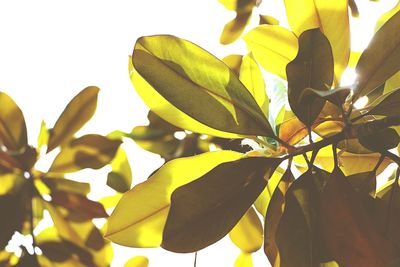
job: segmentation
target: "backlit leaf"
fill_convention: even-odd
[[[400,12],[397,12],[378,30],[366,49],[363,52],[358,62],[356,69],[358,76],[356,91],[354,93],[354,99],[358,99],[358,98],[366,95],[382,84],[393,75],[400,70],[400,36],[398,33],[398,29],[400,25]]]
[[[90,184],[88,183],[79,182],[67,179],[65,179],[62,177],[51,177],[47,176],[41,179],[52,191],[65,191],[73,193],[75,193],[83,195],[87,195],[90,191]]]
[[[337,106],[341,107],[344,103],[347,97],[350,93],[351,92],[351,88],[347,87],[339,87],[331,90],[325,91],[316,90],[312,88],[307,88],[303,93],[302,97],[308,99],[311,103],[314,102],[315,98],[322,98],[328,101],[329,101]]]
[[[56,191],[51,193],[52,199],[51,203],[56,206],[60,206],[65,208],[70,211],[78,213],[86,219],[101,218],[109,217],[108,216],[103,206],[99,203],[88,199],[87,197],[80,194],[63,191]]]
[[[240,69],[242,62],[243,56],[241,55],[236,54],[232,54],[227,56],[222,59],[223,62],[228,65],[228,67],[232,70],[239,76],[240,70]]]
[[[256,251],[262,247],[263,241],[263,230],[262,225],[253,207],[251,207],[243,216],[229,233],[230,238],[235,245],[240,248],[242,252],[251,253]]]
[[[279,250],[279,256],[280,266],[285,267],[319,267],[320,262],[328,261],[329,257],[326,253],[318,232],[318,205],[321,194],[330,174],[318,168],[314,167],[312,171],[309,170],[293,182],[285,196],[285,207],[277,229],[275,238],[277,246]]]
[[[279,251],[276,242],[276,234],[278,227],[278,225],[283,213],[285,205],[285,196],[288,189],[291,184],[294,180],[294,177],[291,171],[288,169],[283,175],[279,182],[278,186],[275,190],[271,198],[266,214],[264,228],[264,251],[272,265],[275,266],[279,263]]]
[[[100,89],[94,86],[91,86],[84,89],[71,100],[62,113],[56,122],[52,130],[51,130],[48,142],[48,152],[52,150],[59,145],[63,145],[64,143],[69,141],[73,136],[93,115],[96,109],[97,103],[97,97]]]
[[[240,80],[246,87],[250,92],[262,110],[265,116],[268,118],[268,112],[269,100],[266,94],[266,90],[263,76],[261,71],[258,65],[253,58],[252,53],[243,57],[242,62],[240,69]]]
[[[320,202],[319,216],[321,233],[326,245],[328,251],[340,266],[363,266],[367,267],[386,266],[393,260],[396,259],[396,253],[393,246],[378,233],[359,197],[346,179],[341,170],[335,169],[332,174],[326,186]]]
[[[171,206],[163,233],[162,247],[168,250],[176,252],[194,252],[214,243],[226,235],[235,225],[253,203],[266,186],[268,180],[282,159],[276,158],[253,157],[255,158],[245,158],[230,162],[224,163],[219,165],[209,172],[198,179],[176,189],[171,196]]]
[[[269,72],[279,76],[286,80],[286,65],[296,57],[298,46],[297,38],[293,33],[286,29],[279,26],[269,25],[260,25],[247,33],[243,38],[256,60],[261,64],[261,66]]]
[[[221,163],[236,160],[242,157],[243,154],[229,151],[217,151],[201,154],[196,156],[176,159],[168,162],[164,165],[144,182],[135,186],[129,191],[125,193],[116,207],[112,214],[108,219],[106,237],[117,244],[133,247],[156,247],[160,245],[162,240],[162,234],[171,203],[171,194],[175,189],[196,179],[202,176]]]
[[[400,141],[400,137],[396,131],[397,130],[395,130],[391,128],[386,128],[372,135],[363,136],[359,137],[359,140],[362,145],[368,149],[372,151],[383,151],[391,149],[397,147]]]
[[[260,20],[259,18],[259,23],[260,25],[264,24],[271,25],[279,25],[279,21],[275,18],[271,16],[267,15],[262,15],[260,14],[259,16]]]
[[[364,116],[367,115],[373,115],[392,116],[400,114],[398,107],[400,104],[400,88],[391,91],[379,97],[373,101],[373,102],[362,109],[362,113]]]
[[[130,189],[132,181],[132,174],[129,162],[125,151],[121,148],[119,148],[114,158],[111,163],[112,171],[108,175],[107,181],[107,185],[109,186],[118,192],[124,193]]]
[[[12,98],[3,92],[0,92],[0,141],[10,150],[19,150],[27,145],[27,131],[24,117],[22,112]]]
[[[241,253],[237,258],[235,261],[234,266],[235,267],[253,267],[253,264],[252,255],[248,253]]]
[[[243,12],[237,12],[236,17],[225,25],[222,33],[220,39],[220,43],[223,44],[229,44],[233,42],[239,38],[243,32],[251,17],[252,12],[251,11]]]
[[[55,159],[48,172],[63,173],[74,172],[86,168],[98,169],[111,162],[121,142],[120,140],[112,140],[100,135],[93,134],[89,134],[73,140],[66,146],[62,148],[60,152]]]
[[[292,30],[299,37],[304,31],[315,28],[319,28],[327,38],[332,48],[334,62],[335,84],[339,83],[342,73],[347,66],[350,52],[350,32],[349,25],[348,4],[347,0],[328,1],[324,0],[285,0],[286,13]]]
[[[330,89],[333,81],[333,60],[329,42],[319,29],[312,29],[302,33],[299,38],[299,51],[295,59],[288,64],[286,69],[288,78],[288,96],[290,105],[293,111],[300,120],[305,124],[310,127],[321,111],[324,105],[325,100],[317,99],[311,103],[308,98],[301,98],[305,89],[310,88],[321,91],[326,91]]]
[[[221,61],[206,51],[192,43],[174,36],[160,35],[139,38],[136,44],[132,58],[133,66],[139,75],[164,98],[177,108],[196,120],[217,130],[244,135],[254,135],[273,136],[272,128],[254,99],[232,71]],[[168,119],[164,116],[167,121],[184,129],[198,131],[192,128],[182,127],[181,122],[178,118]],[[142,84],[135,83],[134,79],[135,88],[141,91]],[[154,112],[163,117],[161,110],[156,110],[150,105]],[[163,73],[162,78],[158,73]]]
[[[147,257],[143,256],[136,256],[130,259],[125,263],[124,267],[147,267],[149,263],[149,261]]]

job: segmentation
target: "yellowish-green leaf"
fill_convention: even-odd
[[[297,37],[290,31],[282,27],[274,25],[260,25],[247,33],[243,38],[246,43],[248,48],[252,53],[254,57],[261,65],[266,70],[286,80],[286,65],[295,58],[298,50],[298,46]]]
[[[108,220],[106,237],[114,242],[125,246],[136,247],[156,247],[161,244],[163,231],[171,203],[170,199],[173,191],[177,188],[194,180],[202,176],[218,165],[222,163],[236,160],[242,157],[241,153],[226,151],[217,151],[202,154],[191,157],[176,159],[168,162],[155,173],[146,181],[137,185],[124,194],[117,206]],[[150,194],[153,197],[149,198]]]
[[[242,58],[242,63],[240,69],[240,77],[239,75],[240,80],[246,87],[250,92],[262,110],[265,116],[268,118],[268,113],[269,101],[268,97],[266,93],[266,89],[264,79],[261,71],[259,67],[251,53]]]
[[[398,29],[400,26],[400,12],[397,12],[378,30],[366,49],[363,52],[357,65],[356,69],[358,76],[357,83],[357,87],[354,95],[354,99],[367,95],[400,70],[400,66],[398,63],[400,59],[400,36],[398,33]]]
[[[269,179],[281,161],[281,158],[253,157],[249,157],[230,162],[222,163],[200,178],[176,189],[171,196],[171,206],[163,233],[162,247],[168,250],[181,253],[198,251],[216,242],[226,235],[231,230],[250,207],[265,187]],[[208,201],[199,201],[206,199]]]
[[[235,75],[224,63],[203,49],[188,41],[173,36],[159,35],[159,36],[140,37],[136,43],[132,59],[133,65],[140,76],[144,79],[162,96],[173,105],[193,118],[215,129],[222,131],[244,135],[254,135],[273,136],[273,132],[266,118],[252,96]],[[181,127],[180,121],[175,118],[171,123]],[[136,84],[136,90],[140,85]],[[157,111],[153,111],[162,117]],[[158,73],[163,73],[162,77]]]
[[[348,0],[342,0],[330,1],[322,0],[284,0],[285,4],[288,20],[292,30],[298,36],[305,31],[314,28],[320,28],[331,44],[334,61],[335,84],[339,83],[342,73],[347,66],[350,53],[350,34],[348,8]]]
[[[24,117],[22,112],[20,109],[10,96],[3,92],[0,92],[0,141],[10,150],[19,150],[27,145],[27,131]]]
[[[234,266],[235,267],[253,267],[252,255],[248,253],[241,253],[237,258],[235,261]]]
[[[252,12],[251,11],[241,12],[237,12],[236,17],[225,25],[222,33],[220,37],[220,43],[225,45],[233,42],[239,38],[243,32],[251,17]]]
[[[228,65],[228,67],[232,70],[239,76],[241,66],[243,57],[242,55],[234,54],[226,56],[222,60],[223,62]]]
[[[71,100],[62,113],[56,122],[50,134],[48,142],[48,152],[52,150],[59,145],[62,145],[70,140],[73,136],[93,115],[96,109],[97,105],[97,99],[99,91],[99,87],[91,86],[84,89]]]
[[[147,257],[143,256],[136,256],[130,259],[125,263],[124,267],[147,267],[149,263],[149,261]]]
[[[47,128],[46,124],[44,120],[42,120],[37,142],[38,142],[38,151],[40,151],[40,149],[43,145],[47,145],[49,138],[49,130]]]
[[[262,225],[253,207],[251,207],[244,215],[239,221],[236,225],[229,233],[230,238],[235,245],[240,248],[242,252],[251,253],[256,251],[260,249],[263,243],[263,230]]]
[[[86,168],[98,169],[109,163],[114,157],[121,142],[120,140],[112,140],[100,135],[93,134],[89,134],[73,140],[66,146],[64,146],[56,157],[49,170],[49,172],[60,173],[65,173],[74,172]]]
[[[132,174],[130,165],[127,156],[125,152],[122,148],[119,148],[114,158],[111,163],[112,171],[108,175],[107,181],[107,185],[119,192],[123,193],[129,190],[131,186],[132,180]]]

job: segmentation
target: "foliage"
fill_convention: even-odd
[[[5,92],[0,92],[0,138],[1,144],[0,159],[0,211],[3,217],[0,221],[0,266],[108,266],[112,258],[112,251],[110,243],[103,238],[103,230],[98,228],[93,224],[92,219],[97,218],[106,218],[108,214],[100,203],[91,200],[86,196],[90,191],[89,183],[66,179],[65,174],[75,172],[85,168],[98,169],[110,163],[116,154],[124,153],[119,148],[121,140],[95,134],[89,134],[76,138],[75,133],[93,116],[97,103],[99,88],[92,86],[86,88],[73,98],[64,110],[52,128],[48,129],[43,121],[38,142],[38,147],[34,147],[28,144],[24,115],[15,102]],[[4,249],[15,232],[34,237],[32,247],[21,247],[22,253],[20,258]],[[36,234],[35,227],[44,219],[44,211],[49,212],[53,225]],[[36,163],[46,158],[54,157],[53,162],[46,172],[36,169]],[[117,178],[111,177],[109,183],[120,189],[128,190],[130,186],[130,180],[126,182],[125,187],[118,186]],[[113,165],[115,173],[120,169],[113,160]],[[42,253],[37,254],[32,252],[39,249]]]
[[[382,23],[368,47],[360,56],[356,66],[358,77],[352,86],[340,87],[341,75],[349,65],[350,41],[349,7],[356,16],[357,11],[354,1],[286,0],[285,5],[290,29],[275,25],[261,24],[243,36],[250,54],[244,56],[232,55],[221,60],[191,42],[169,35],[144,36],[137,40],[129,67],[130,76],[135,89],[151,110],[148,126],[140,126],[123,135],[133,138],[143,148],[161,155],[168,161],[144,182],[135,186],[124,194],[108,220],[106,237],[114,242],[131,247],[162,247],[168,250],[182,253],[195,252],[212,244],[228,234],[242,252],[234,266],[252,266],[251,253],[263,247],[272,266],[293,267],[319,266],[323,263],[344,266],[397,266],[400,260],[397,251],[400,241],[398,233],[398,210],[399,170],[382,186],[377,186],[377,175],[391,163],[400,164],[398,153],[393,151],[399,144],[398,128],[400,117],[397,111],[399,84],[392,80],[389,87],[386,82],[399,74],[400,66],[400,12],[396,9],[382,17]],[[237,17],[225,27],[221,40],[224,44],[233,41],[241,34],[256,3],[252,1],[220,1],[229,9],[237,11]],[[252,144],[253,151],[242,151],[218,143],[230,139]],[[370,100],[365,107],[357,109],[356,101],[367,96]],[[264,79],[260,66],[276,77]],[[176,138],[184,129],[187,133],[183,139]],[[276,83],[272,90],[265,90],[269,83]],[[260,222],[257,213],[265,218],[264,225]],[[287,102],[291,110],[284,108]]]

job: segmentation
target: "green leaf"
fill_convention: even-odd
[[[27,131],[24,117],[22,112],[12,98],[3,92],[0,92],[0,141],[10,150],[16,151],[21,149],[27,145]]]
[[[131,186],[132,180],[132,174],[130,165],[125,151],[121,148],[119,148],[114,158],[111,163],[112,171],[108,175],[107,181],[107,185],[109,186],[118,192],[123,193],[129,190]]]
[[[397,250],[383,236],[379,234],[359,196],[354,190],[341,171],[335,168],[325,188],[320,201],[319,217],[321,234],[327,249],[334,259],[338,262],[339,266],[363,266],[368,267],[385,266],[393,260],[397,258]]]
[[[386,128],[374,134],[359,137],[359,140],[362,145],[368,149],[372,151],[383,151],[391,149],[397,147],[400,141],[400,137],[396,130],[391,128]]]
[[[234,244],[239,248],[240,248],[242,252],[251,253],[256,251],[260,249],[263,243],[263,230],[261,222],[256,213],[256,212],[252,206],[243,216],[229,233],[229,236]]]
[[[149,261],[147,257],[143,256],[136,256],[130,259],[125,263],[124,267],[147,267],[149,263]]]
[[[289,168],[283,175],[280,180],[278,186],[274,191],[271,198],[270,202],[268,206],[265,218],[264,231],[264,251],[268,258],[270,263],[274,266],[279,263],[279,251],[276,242],[276,234],[278,227],[279,222],[282,216],[285,205],[285,195],[289,187],[294,181],[294,177]]]
[[[400,25],[400,12],[397,12],[378,30],[366,49],[365,49],[360,58],[356,67],[356,71],[358,75],[356,87],[354,94],[354,100],[366,95],[382,84],[393,75],[400,70],[400,36],[398,33],[398,29]]]
[[[90,200],[85,196],[75,193],[63,191],[55,191],[51,193],[52,199],[51,203],[56,206],[60,206],[65,208],[70,211],[77,213],[82,217],[86,219],[101,218],[109,217],[108,216],[104,208],[100,203]]]
[[[162,234],[167,217],[171,202],[171,194],[175,189],[196,179],[204,175],[219,164],[239,159],[243,154],[231,151],[216,151],[201,154],[196,156],[176,159],[169,161],[153,174],[146,181],[135,186],[129,191],[124,194],[112,214],[108,219],[107,226],[106,237],[115,243],[126,246],[135,247],[158,247],[162,241]]]
[[[112,140],[100,135],[93,134],[89,134],[73,140],[66,146],[64,146],[56,157],[49,170],[49,172],[60,173],[65,173],[74,172],[86,168],[98,169],[111,162],[116,153],[121,141],[119,140]]]
[[[62,145],[69,141],[73,136],[93,115],[96,109],[97,105],[97,100],[98,94],[100,89],[94,86],[91,86],[84,89],[71,100],[62,113],[56,122],[53,128],[50,132],[48,143],[48,147],[47,152],[49,152],[59,145]]]
[[[247,45],[249,51],[251,51],[254,57],[261,65],[264,69],[273,74],[277,75],[286,80],[286,65],[296,57],[298,46],[297,37],[290,31],[282,27],[274,25],[260,25],[247,33],[243,38]]]
[[[192,43],[173,36],[162,35],[158,36],[141,37],[136,43],[132,58],[133,66],[139,75],[164,98],[174,106],[196,120],[212,128],[225,132],[246,135],[254,135],[273,136],[273,132],[267,120],[254,99],[232,71],[221,61],[206,51]],[[197,131],[196,129],[184,128],[178,118],[172,118],[173,121],[165,119],[173,124],[185,129]],[[162,112],[152,110],[162,117]],[[136,84],[134,79],[135,88],[142,84]],[[158,73],[163,73],[162,77]]]
[[[379,97],[369,104],[364,108],[360,110],[362,116],[371,115],[392,116],[399,115],[400,113],[398,107],[400,104],[400,88],[391,91]]]
[[[312,29],[302,33],[299,38],[299,51],[295,59],[288,64],[286,69],[288,80],[288,95],[289,103],[293,111],[300,120],[306,125],[310,127],[321,111],[324,105],[325,101],[317,98],[312,104],[308,99],[300,98],[306,88],[311,88],[320,91],[325,91],[329,90],[333,82],[333,58],[330,45],[328,39],[323,35],[319,29]]]
[[[326,171],[313,167],[313,170],[308,170],[292,183],[285,195],[285,207],[276,232],[275,241],[279,250],[281,267],[319,267],[319,264],[329,260],[319,236],[318,229],[318,205],[320,196],[329,176]]]
[[[282,159],[272,158],[254,157],[256,158],[245,158],[234,161],[221,164],[200,178],[176,189],[171,197],[171,206],[163,234],[163,240],[161,246],[168,250],[181,253],[188,252],[194,252],[214,243],[226,235],[235,225],[253,203],[266,185],[268,180]]]

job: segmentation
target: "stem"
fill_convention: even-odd
[[[30,233],[32,237],[32,245],[34,250],[36,246],[36,242],[34,232],[35,226],[34,219],[34,204],[33,199],[35,195],[35,190],[34,181],[33,177],[31,173],[29,173],[29,179],[28,177],[29,185],[29,198],[30,204],[29,221]]]
[[[396,172],[396,176],[395,181],[394,181],[392,190],[390,193],[390,197],[388,205],[388,208],[386,216],[385,223],[384,236],[387,236],[388,229],[389,227],[390,215],[395,192],[397,191],[396,188],[398,187],[398,183],[400,172],[399,167]]]
[[[198,266],[197,265],[197,252],[195,252],[194,259],[194,267]]]

